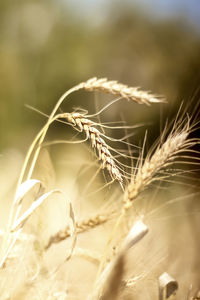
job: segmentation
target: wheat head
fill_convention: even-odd
[[[191,126],[188,120],[181,129],[179,126],[177,130],[175,125],[174,128],[167,138],[165,142],[160,144],[153,153],[149,153],[142,164],[142,159],[140,159],[140,163],[137,171],[135,175],[133,175],[132,179],[125,193],[124,200],[125,204],[125,208],[129,208],[140,193],[142,191],[152,182],[159,179],[159,176],[155,177],[159,172],[167,166],[171,165],[176,159],[183,157],[180,155],[184,152],[187,152],[188,149],[195,145],[197,141],[188,137],[191,129]]]
[[[108,212],[100,214],[95,215],[95,216],[83,221],[79,222],[76,223],[76,231],[78,233],[76,234],[85,232],[91,229],[101,225],[112,219],[116,213],[116,211],[108,211]],[[45,247],[46,250],[50,248],[52,244],[61,242],[62,241],[70,237],[71,235],[69,226],[67,226],[62,230],[60,230],[50,237],[50,238],[46,246]]]
[[[94,77],[83,83],[82,82],[82,86],[85,90],[90,91],[101,91],[107,93],[116,95],[125,98],[132,100],[137,103],[140,104],[145,104],[149,105],[153,103],[165,102],[164,98],[158,98],[157,96],[150,93],[144,91],[140,91],[137,87],[129,87],[126,85],[119,83],[116,81],[110,81],[106,78],[96,79],[98,78]]]
[[[65,113],[60,115],[61,118],[65,118],[69,124],[79,131],[84,133],[86,134],[86,138],[91,140],[91,142],[92,148],[97,150],[97,155],[102,164],[102,169],[106,168],[109,172],[112,179],[118,181],[123,188],[123,175],[117,165],[113,156],[109,150],[109,147],[105,141],[101,136],[101,132],[95,127],[95,123],[87,118],[82,114],[75,112],[71,112],[73,113]]]

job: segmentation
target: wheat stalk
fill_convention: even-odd
[[[116,95],[125,98],[132,100],[138,103],[139,104],[145,104],[149,105],[153,103],[165,102],[163,98],[162,99],[157,97],[157,96],[144,91],[140,91],[138,88],[134,87],[129,87],[126,85],[119,83],[116,81],[110,81],[106,78],[96,79],[98,78],[94,77],[83,83],[83,88],[88,91],[101,91],[107,93]]]
[[[141,221],[137,221],[131,228],[131,229],[124,239],[117,254],[112,261],[107,264],[106,268],[102,271],[100,275],[97,279],[93,292],[87,300],[94,300],[101,299],[103,300],[116,299],[120,291],[120,287],[122,283],[123,276],[125,272],[125,263],[127,255],[134,245],[141,241],[148,232],[148,227]]]

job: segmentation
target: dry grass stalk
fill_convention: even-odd
[[[102,295],[100,299],[105,300],[114,299],[118,299],[118,298],[120,291],[121,285],[125,271],[125,253],[118,255],[108,277],[106,281],[105,288]]]
[[[0,262],[0,269],[5,267],[7,260],[10,256],[10,254],[16,243],[20,238],[24,225],[33,214],[43,203],[47,199],[52,195],[56,193],[63,193],[59,190],[54,189],[44,194],[44,185],[38,180],[30,179],[20,185],[16,194],[14,205],[18,206],[17,207],[16,213],[13,218],[11,225],[10,231],[7,230],[5,236],[5,241],[7,242],[4,246],[3,252],[3,256]],[[69,257],[66,258],[69,259],[72,253],[75,246],[76,238],[76,230],[75,219],[71,202],[68,203],[69,227],[68,225],[69,230],[69,234],[72,238],[72,240]],[[32,195],[32,203],[26,211],[20,216],[19,216],[24,198],[28,195],[33,188],[38,185],[39,187],[33,197]]]
[[[116,81],[110,81],[106,78],[96,79],[98,78],[94,77],[83,83],[83,88],[88,91],[101,91],[107,93],[116,95],[125,98],[132,100],[139,104],[145,104],[150,105],[151,103],[155,103],[164,102],[164,99],[160,99],[156,96],[147,92],[141,91],[134,87],[129,87],[126,85],[119,83]]]
[[[22,203],[27,195],[28,194],[33,190],[34,190],[33,201],[35,201],[44,191],[44,185],[39,180],[31,179],[24,182],[19,186],[15,195],[15,196],[12,208],[9,218],[9,226],[6,231],[6,233],[4,236],[2,248],[3,257],[1,259],[0,264],[0,268],[4,267],[5,262],[11,250],[14,246],[21,233],[22,229],[23,228],[19,228],[14,234],[10,233],[12,232],[11,228],[18,218],[22,207]]]
[[[105,223],[113,217],[117,213],[114,211],[103,214],[97,214],[95,217],[91,218],[88,219],[81,222],[77,222],[76,225],[77,234],[80,233],[82,233],[96,227],[101,225]],[[61,242],[71,236],[69,226],[68,226],[64,229],[59,231],[55,234],[51,236],[46,246],[45,247],[46,250],[50,248],[52,244]]]
[[[102,168],[106,168],[108,170],[110,174],[112,179],[115,180],[119,181],[122,187],[123,181],[123,176],[118,167],[110,151],[109,152],[109,147],[106,143],[104,139],[101,138],[101,134],[99,130],[95,127],[95,123],[88,119],[83,115],[79,113],[73,112],[75,113],[70,113],[62,114],[61,117],[65,117],[68,123],[74,127],[76,129],[82,132],[85,132],[86,136],[86,138],[91,140],[92,147],[97,150],[97,154],[99,159],[102,163]]]
[[[127,254],[130,249],[136,244],[142,240],[144,236],[148,233],[148,227],[141,221],[137,221],[132,227],[128,234],[123,241],[119,251],[115,257],[106,267],[100,275],[95,286],[94,292],[89,299],[92,300],[101,299],[106,300],[113,299],[117,299],[119,295],[124,273],[125,273],[125,266]]]
[[[129,185],[125,194],[124,201],[125,203],[124,208],[127,209],[129,208],[140,193],[142,191],[151,183],[156,180],[160,179],[159,177],[155,177],[159,172],[160,170],[173,163],[175,159],[181,158],[181,153],[185,152],[189,148],[190,148],[196,144],[196,141],[188,138],[190,131],[190,125],[188,120],[182,129],[175,130],[170,133],[165,142],[159,145],[156,149],[153,154],[149,153],[145,159],[144,163],[142,165],[142,160],[141,158],[137,173],[133,177]]]

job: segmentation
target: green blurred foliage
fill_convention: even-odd
[[[174,103],[176,100],[191,99],[192,94],[198,87],[200,76],[200,35],[182,19],[164,20],[155,20],[144,11],[135,10],[126,3],[116,5],[112,2],[105,18],[97,24],[92,21],[95,16],[88,16],[87,21],[71,9],[69,5],[61,1],[52,1],[26,0],[12,1],[8,0],[0,2],[0,68],[1,72],[0,91],[0,118],[1,122],[0,141],[0,149],[7,147],[25,145],[26,149],[35,134],[44,122],[44,118],[24,107],[24,104],[29,104],[47,113],[51,111],[59,96],[70,87],[93,76],[106,77],[134,86],[140,86],[145,90],[149,90],[166,96],[170,103]],[[83,107],[90,107],[89,97],[95,97],[86,93],[81,93],[76,98],[74,103]],[[136,120],[142,122],[142,109],[134,107]],[[72,101],[65,108],[72,111]],[[132,119],[132,113],[127,109],[128,118]]]

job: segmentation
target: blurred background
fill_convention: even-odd
[[[149,90],[157,94],[165,95],[169,103],[163,111],[176,111],[181,100],[190,101],[195,96],[199,100],[200,64],[200,2],[196,0],[125,0],[121,1],[89,0],[80,1],[76,0],[43,0],[27,0],[11,1],[0,1],[0,71],[1,75],[0,86],[0,150],[16,147],[24,152],[41,126],[45,123],[45,118],[25,107],[28,104],[48,114],[50,113],[58,98],[70,87],[93,76],[110,78],[132,86],[139,86],[145,90]],[[127,121],[133,124],[137,122],[152,121],[152,114],[156,123],[156,116],[160,122],[160,110],[135,106],[132,111],[124,106],[123,111]],[[95,111],[95,97],[100,108],[109,97],[84,93],[74,95],[73,101],[63,106],[63,110],[71,111],[73,106],[79,106]],[[117,112],[120,106],[116,105],[109,110],[111,121],[119,119]],[[52,130],[53,137],[58,136],[62,130],[59,125]]]

